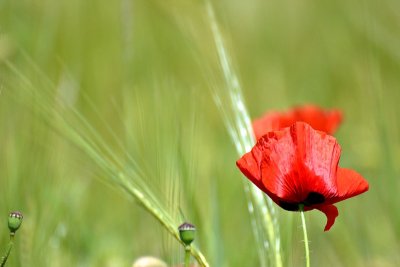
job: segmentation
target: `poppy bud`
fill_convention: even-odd
[[[180,238],[185,245],[187,245],[187,246],[191,244],[195,237],[195,234],[196,230],[195,226],[189,223],[186,222],[179,226],[178,231],[179,229]]]
[[[14,211],[9,214],[8,223],[8,227],[11,233],[13,234],[18,230],[22,223],[23,217],[22,213],[17,211]]]

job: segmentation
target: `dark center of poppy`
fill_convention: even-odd
[[[279,206],[286,210],[291,211],[298,211],[299,209],[299,205],[301,204],[305,206],[310,206],[318,204],[322,204],[325,200],[325,197],[321,194],[316,192],[310,192],[306,198],[306,199],[298,203],[293,203],[284,201],[280,201],[279,204]]]
[[[325,200],[324,196],[322,194],[315,192],[310,192],[307,197],[303,202],[303,203],[305,206],[309,206],[317,204],[322,204]]]

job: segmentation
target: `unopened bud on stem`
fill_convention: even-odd
[[[191,244],[195,237],[195,234],[196,230],[195,226],[189,223],[182,223],[184,224],[180,225],[178,229],[179,231],[181,241],[187,245],[187,246]]]
[[[14,211],[9,214],[8,223],[8,227],[11,233],[12,234],[13,234],[18,230],[22,223],[23,217],[22,213],[17,211]]]

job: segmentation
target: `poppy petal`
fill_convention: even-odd
[[[266,148],[263,155],[261,179],[265,187],[283,201],[291,203],[299,203],[307,199],[310,193],[316,193],[322,195],[325,199],[329,199],[336,195],[337,191],[336,186],[336,172],[340,154],[340,148],[335,138],[324,133],[313,129],[308,124],[301,122],[297,122],[290,127],[282,130],[279,140],[271,140],[271,133],[261,138],[256,147],[262,145]]]
[[[263,156],[262,146],[260,145],[256,145],[252,150],[241,157],[236,163],[237,166],[246,177],[253,183],[263,191],[266,192],[266,190],[262,182],[261,177],[261,173],[260,169],[261,163]]]
[[[308,124],[301,122],[297,122],[290,127],[279,131],[270,132],[258,140],[256,145],[252,150],[237,161],[237,165],[242,172],[257,186],[271,197],[276,203],[282,207],[297,203],[308,202],[309,205],[316,203],[310,196],[318,196],[318,204],[323,203],[327,200],[331,199],[337,195],[336,182],[336,172],[340,154],[340,147],[337,143],[335,138],[324,133],[313,129]]]
[[[277,204],[281,206],[281,202],[290,203],[297,203],[301,201],[301,197],[299,193],[301,180],[297,177],[295,169],[296,163],[296,153],[292,138],[290,134],[290,128],[286,128],[283,130],[269,133],[261,138],[255,147],[262,151],[262,160],[260,163],[261,181],[264,187],[269,192],[274,196],[273,199],[278,199]]]
[[[316,208],[325,214],[327,218],[327,221],[324,231],[328,231],[333,225],[337,216],[339,215],[338,209],[333,205],[324,205]]]
[[[338,190],[337,196],[332,199],[332,203],[341,201],[355,196],[367,191],[369,189],[369,185],[367,181],[358,173],[353,170],[344,168],[338,168],[337,175],[337,192]]]
[[[283,128],[291,126],[296,120],[293,116],[293,114],[286,113],[273,111],[265,114],[260,118],[253,121],[253,129],[255,136],[257,140],[259,139],[264,135],[271,131],[274,131],[279,130]]]
[[[335,132],[342,120],[342,115],[341,111],[335,109],[331,110],[324,110],[316,106],[312,105],[306,105],[301,107],[296,108],[293,110],[294,116],[298,121],[303,121],[311,125],[314,129],[325,132],[331,134]]]
[[[256,139],[258,139],[268,132],[283,129],[281,128],[289,127],[297,121],[301,121],[311,125],[311,127],[317,130],[332,134],[336,131],[342,120],[342,112],[336,109],[326,110],[314,105],[303,105],[295,108],[287,112],[280,112],[274,111],[266,113],[260,118],[253,121],[253,128]]]

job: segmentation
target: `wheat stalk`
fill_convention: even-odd
[[[206,1],[207,8],[207,12],[221,68],[223,73],[226,87],[220,88],[212,86],[215,102],[221,113],[230,136],[235,146],[239,156],[251,150],[255,142],[250,118],[247,111],[244,103],[239,80],[232,67],[230,58],[223,41],[222,35],[219,29],[212,6],[209,1]],[[280,250],[280,240],[279,227],[276,220],[275,208],[272,201],[268,198],[253,184],[246,180],[244,180],[244,188],[248,201],[248,208],[251,218],[252,226],[257,244],[261,267],[273,264],[278,267],[282,267],[282,262]]]

